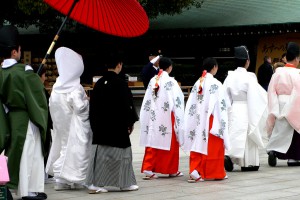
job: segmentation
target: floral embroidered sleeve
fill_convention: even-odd
[[[211,130],[211,133],[218,137],[222,138],[224,141],[225,147],[228,149],[230,145],[229,143],[228,130],[228,118],[227,107],[225,97],[225,93],[224,89],[222,85],[220,85],[219,88],[217,88],[215,92],[216,92],[216,101],[215,106],[213,112],[214,119],[213,122],[213,126]]]
[[[184,116],[184,96],[182,91],[178,84],[174,83],[172,83],[172,84],[174,91],[174,101],[173,99],[174,105],[175,124],[175,131],[177,138],[178,141],[180,145],[183,145],[184,141],[184,135],[183,126],[184,126],[183,122]],[[171,84],[167,85],[170,86],[170,85]]]

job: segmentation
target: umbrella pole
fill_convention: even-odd
[[[57,41],[64,26],[75,6],[78,2],[80,0],[74,0],[74,1],[68,13],[64,19],[62,24],[61,25],[54,38],[44,58],[41,63],[37,72],[38,75],[40,75],[40,73],[47,61],[47,59],[50,55]]]

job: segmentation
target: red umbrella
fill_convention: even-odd
[[[103,32],[109,34],[124,37],[132,37],[139,36],[143,34],[148,30],[149,24],[148,18],[144,10],[140,4],[135,0],[79,0],[76,4],[73,10],[69,17],[87,26],[92,28]],[[65,15],[67,15],[73,3],[73,0],[43,0],[49,5]]]
[[[55,44],[59,37],[60,33],[68,18],[69,17],[87,26],[99,31],[109,34],[122,37],[134,37],[139,36],[143,34],[148,30],[149,26],[149,21],[147,16],[144,10],[140,4],[135,0],[43,0],[48,4],[66,16],[53,41],[49,48],[45,57],[42,63],[39,68],[38,73],[40,72],[42,68],[50,54]]]

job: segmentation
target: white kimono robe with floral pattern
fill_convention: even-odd
[[[184,96],[180,87],[175,79],[169,76],[167,72],[163,71],[158,81],[159,87],[157,98],[154,94],[154,89],[157,75],[151,79],[145,94],[142,104],[140,112],[140,122],[141,126],[140,145],[142,146],[165,150],[170,150],[172,134],[172,126],[171,115],[173,111],[175,118],[175,122],[174,126],[175,130],[175,134],[180,145],[184,144],[183,143],[183,127],[184,105]]]
[[[208,72],[205,79],[203,83],[203,89],[202,94],[198,94],[200,81],[198,80],[193,87],[190,95],[187,102],[186,107],[184,119],[184,130],[185,134],[184,141],[184,150],[188,152],[192,151],[207,155],[208,143],[209,132],[218,137],[224,140],[224,145],[227,150],[230,146],[228,135],[228,120],[226,102],[225,104],[224,90],[221,82],[216,79]],[[211,130],[209,131],[209,121],[211,115],[213,115],[213,122]]]

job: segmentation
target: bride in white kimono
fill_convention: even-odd
[[[228,111],[229,117],[229,134],[231,145],[232,145],[230,150],[226,152],[225,161],[225,168],[228,172],[233,170],[233,163],[237,164],[241,167],[242,171],[257,171],[259,168],[259,153],[258,149],[264,147],[261,135],[265,133],[264,129],[267,115],[267,92],[259,85],[255,74],[251,72],[247,72],[250,62],[248,52],[245,46],[235,47],[235,61],[237,66],[236,70],[227,72],[229,73],[223,84],[226,91],[226,98],[230,107]]]
[[[82,57],[77,53],[70,49],[65,47],[61,47],[56,50],[55,55],[59,75],[53,88],[49,101],[49,108],[53,123],[53,141],[46,168],[46,172],[51,175],[56,179],[55,190],[71,189],[71,185],[84,183],[86,177],[92,138],[92,134],[89,119],[89,101],[84,89],[80,83],[80,77],[83,72],[84,68]]]

